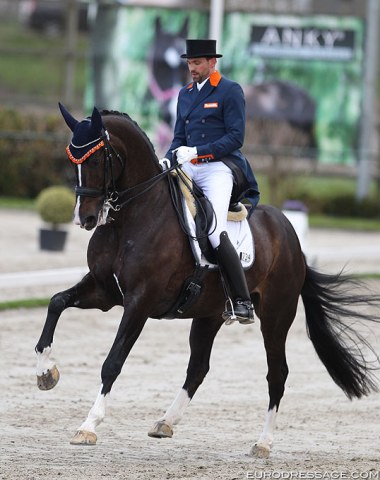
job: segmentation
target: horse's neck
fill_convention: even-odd
[[[121,234],[124,239],[151,244],[153,246],[157,240],[157,236],[169,231],[173,233],[180,230],[178,219],[172,205],[167,180],[164,178],[150,189],[140,195],[133,198],[128,193],[124,200],[128,201],[114,217],[115,221],[115,227],[121,228]],[[136,189],[133,193],[138,193],[142,190]]]
[[[145,183],[149,184],[151,180],[160,173],[160,169],[152,155],[148,150],[141,149],[140,153],[133,155],[129,154],[122,175],[121,181],[125,189],[132,188],[138,191],[140,190],[138,185]]]
[[[139,127],[129,124],[122,123],[123,128],[116,129],[114,134],[118,137],[119,145],[121,146],[124,160],[124,168],[119,181],[119,189],[123,188],[127,189],[146,181],[158,174],[160,171],[159,165],[152,146],[143,132],[138,130]]]
[[[139,222],[144,224],[144,218],[147,222],[153,219],[154,215],[158,215],[161,209],[164,215],[166,211],[171,210],[171,202],[169,190],[166,178],[161,178],[156,184],[154,179],[162,172],[152,146],[147,138],[142,131],[136,130],[136,126],[129,124],[127,126],[123,120],[117,126],[114,131],[118,138],[120,143],[125,161],[123,171],[117,183],[117,190],[126,192],[122,201],[127,201],[127,209],[121,208],[127,212],[128,221]]]

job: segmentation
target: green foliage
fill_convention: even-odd
[[[355,185],[355,181],[348,179],[340,179],[318,178],[316,179],[298,180],[296,184],[288,198],[301,200],[308,208],[311,214],[331,216],[331,217],[364,218],[380,219],[380,205],[378,199],[373,192],[368,198],[361,200],[356,199]]]
[[[71,184],[73,179],[73,170],[70,165],[65,154],[66,137],[62,135],[64,128],[62,119],[59,115],[23,113],[13,109],[0,108],[0,131],[4,133],[0,138],[0,195],[9,197],[34,198],[44,188],[53,184]]]
[[[31,308],[44,307],[48,306],[50,299],[48,298],[32,298],[28,299],[12,300],[0,302],[0,311],[9,310],[19,309],[24,308]]]
[[[36,200],[36,208],[42,219],[47,223],[51,223],[55,229],[59,225],[57,224],[68,223],[72,220],[74,205],[75,207],[75,195],[69,188],[62,186],[52,186],[41,191]]]
[[[352,228],[374,229],[378,230],[380,225],[380,214],[379,187],[376,181],[372,181],[369,197],[359,201],[356,197],[357,182],[356,178],[316,176],[312,175],[304,176],[292,175],[283,175],[277,184],[279,202],[276,206],[281,207],[286,200],[295,200],[303,202],[308,210],[310,219],[315,220],[315,226],[340,226],[347,229],[351,223]],[[257,178],[261,194],[260,203],[271,203],[271,186],[268,175],[258,174]]]
[[[380,219],[373,219],[353,217],[342,217],[322,215],[311,214],[309,217],[309,222],[311,227],[318,228],[322,228],[341,229],[353,231],[365,231],[380,232]]]
[[[337,215],[347,217],[380,218],[380,207],[374,200],[370,199],[357,200],[354,196],[348,194],[344,195],[338,195],[330,199],[323,207],[323,213],[334,216]]]

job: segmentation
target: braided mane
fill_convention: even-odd
[[[105,109],[100,111],[101,116],[110,116],[108,115],[120,116],[124,118],[133,125],[134,125],[137,130],[144,138],[147,142],[150,147],[150,148],[155,159],[158,161],[154,146],[148,136],[135,120],[133,120],[127,113],[111,110],[107,110]]]

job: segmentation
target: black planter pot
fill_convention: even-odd
[[[66,242],[67,232],[62,230],[40,229],[40,249],[43,250],[56,251],[60,251],[64,250],[65,242]]]

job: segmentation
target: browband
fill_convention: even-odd
[[[98,144],[93,147],[80,158],[78,159],[75,158],[70,150],[70,146],[71,144],[66,147],[66,151],[67,155],[71,162],[75,164],[80,164],[84,162],[86,160],[99,149],[105,146],[104,142],[102,139]]]

